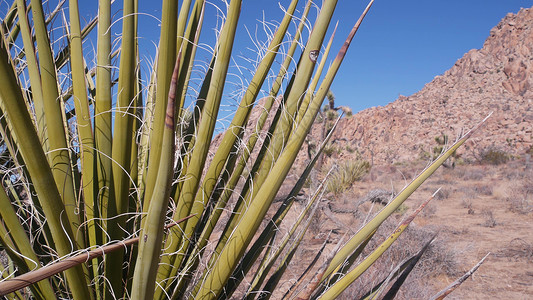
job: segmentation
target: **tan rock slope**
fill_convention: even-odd
[[[532,146],[533,102],[533,9],[521,9],[516,15],[511,13],[504,17],[498,25],[492,29],[482,49],[469,51],[442,75],[437,76],[420,91],[408,97],[401,96],[395,101],[383,107],[373,107],[360,112],[350,118],[343,119],[334,137],[339,146],[357,149],[366,158],[377,164],[398,162],[420,157],[423,152],[431,152],[436,143],[435,137],[445,133],[452,139],[459,135],[461,131],[471,128],[491,112],[492,116],[486,124],[461,151],[464,157],[473,158],[480,151],[493,147],[511,154],[520,155],[530,151]],[[343,151],[348,158],[351,154]]]

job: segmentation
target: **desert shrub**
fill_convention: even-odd
[[[357,159],[355,160],[351,160],[337,166],[334,172],[330,175],[327,186],[327,191],[337,195],[343,192],[347,189],[351,187],[354,182],[359,180],[370,171],[370,164],[367,160]]]
[[[512,156],[504,151],[493,147],[491,147],[481,151],[478,155],[478,161],[482,164],[498,165],[503,164],[507,162],[511,159]]]
[[[515,184],[510,190],[508,195],[505,200],[509,203],[509,210],[513,212],[524,214],[528,213],[533,212],[533,179],[529,178],[518,184]]]
[[[515,238],[508,243],[504,248],[499,250],[496,255],[499,257],[506,257],[510,259],[524,259],[528,261],[533,261],[533,244],[523,239],[519,238]]]
[[[493,195],[493,186],[491,185],[477,185],[473,187],[473,189],[474,193],[479,194],[485,196],[489,196]]]
[[[526,152],[528,154],[533,154],[533,145],[531,145]]]
[[[441,151],[442,152],[443,147],[447,145],[448,141],[448,137],[446,134],[442,134],[440,135],[435,137],[434,139],[438,146],[434,147],[433,152],[433,153],[438,155]]]
[[[482,225],[486,227],[493,228],[498,225],[498,222],[496,220],[492,211],[488,209],[483,209],[485,210],[482,210],[481,214],[484,220],[484,222]]]

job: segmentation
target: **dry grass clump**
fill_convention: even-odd
[[[370,171],[370,163],[365,160],[358,159],[356,160],[351,160],[344,163],[336,166],[336,168],[330,176],[328,182],[327,187],[327,191],[332,193],[336,195],[340,194],[346,190],[351,187],[354,182],[359,180]]]

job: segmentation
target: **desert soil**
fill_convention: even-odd
[[[414,193],[376,235],[376,240],[370,247],[382,241],[406,215],[415,210],[419,204],[440,188],[440,192],[416,219],[407,231],[376,265],[375,269],[370,269],[366,278],[362,278],[342,295],[341,299],[353,299],[374,284],[382,280],[386,272],[396,266],[398,262],[416,252],[433,234],[438,232],[436,240],[411,275],[396,299],[426,299],[451,283],[471,268],[487,253],[492,253],[477,272],[450,295],[447,299],[531,299],[533,292],[533,176],[533,164],[523,158],[517,158],[504,164],[494,165],[476,162],[459,165],[454,168],[441,168]],[[341,195],[325,195],[322,207],[296,260],[300,266],[303,261],[311,259],[328,232],[332,231],[327,249],[332,249],[340,239],[355,232],[367,217],[379,211],[384,205],[360,202],[371,190],[380,189],[397,193],[426,165],[423,161],[411,163],[397,164],[390,166],[375,166],[363,180],[354,184],[351,189]],[[292,280],[288,279],[282,288],[290,286]]]

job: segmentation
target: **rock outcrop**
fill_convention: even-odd
[[[482,49],[469,51],[442,75],[437,76],[420,91],[410,96],[401,96],[395,101],[383,107],[373,107],[360,112],[349,118],[344,118],[335,134],[334,138],[340,146],[356,149],[367,158],[375,163],[390,163],[412,159],[429,152],[436,146],[435,137],[445,134],[452,140],[466,130],[472,127],[492,112],[491,116],[484,127],[461,149],[459,154],[471,158],[481,151],[490,147],[516,155],[531,151],[533,134],[533,9],[522,9],[516,14],[509,14],[495,27],[491,31]],[[346,159],[353,155],[345,152]]]

